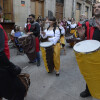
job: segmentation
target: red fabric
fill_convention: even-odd
[[[78,26],[82,26],[82,23],[81,25],[79,21],[78,23]]]
[[[38,37],[35,38],[36,42],[36,52],[39,52],[39,41]]]
[[[89,22],[86,22],[87,32],[87,40],[89,40],[90,39],[89,34],[90,27],[89,26]]]
[[[89,22],[86,22],[87,32],[87,40],[92,40],[94,32],[95,27],[94,29],[94,27],[90,27],[89,24]],[[90,36],[89,37],[89,35],[90,35]]]
[[[28,24],[28,32],[30,32],[31,24]]]
[[[10,54],[8,44],[8,38],[7,34],[3,28],[1,24],[0,23],[0,28],[3,29],[5,36],[5,46],[4,51],[6,55],[8,58],[9,60],[10,58]]]
[[[92,27],[91,26],[90,33],[90,39],[92,40],[94,32],[94,29],[96,28]]]

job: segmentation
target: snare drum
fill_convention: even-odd
[[[79,65],[79,68],[88,86],[90,92],[92,96],[98,99],[100,99],[100,42],[95,40],[87,40],[80,42],[76,44],[75,44],[73,49],[74,49],[78,65]]]
[[[44,64],[46,68],[47,72],[52,72],[54,70],[54,66],[53,55],[54,50],[53,47],[53,43],[51,42],[41,42],[40,44],[42,55],[44,62]]]

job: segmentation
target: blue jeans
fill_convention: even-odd
[[[40,52],[36,52],[36,58],[37,62],[40,62]]]

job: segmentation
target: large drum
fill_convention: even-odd
[[[25,35],[20,37],[19,36],[19,40],[18,38],[20,44],[21,44],[24,50],[24,51],[29,59],[30,61],[34,61],[36,57],[36,45],[35,36],[33,35]]]
[[[42,55],[44,62],[44,64],[46,68],[47,72],[52,72],[54,70],[54,66],[53,55],[54,50],[53,47],[53,43],[51,42],[41,42],[40,44]]]
[[[74,49],[78,65],[79,65],[79,68],[88,86],[90,92],[92,96],[98,99],[100,99],[100,42],[95,40],[87,40],[80,42],[74,45]]]

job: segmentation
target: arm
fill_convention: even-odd
[[[56,35],[52,38],[47,39],[51,42],[53,42],[54,45],[57,43],[60,38],[60,33],[59,29],[56,29],[55,34]]]
[[[35,30],[33,30],[33,33],[36,37],[40,35],[40,26],[37,22],[35,25]]]
[[[62,26],[58,27],[61,29],[61,34],[64,35],[65,35],[65,30]]]
[[[5,43],[5,36],[3,31],[0,27],[0,67],[2,67],[6,68],[10,71],[12,71],[12,73],[17,75],[18,74],[21,72],[21,69],[13,64],[13,63],[10,62],[7,57],[4,51]]]
[[[45,33],[47,33],[47,29],[45,29],[43,33],[43,31],[40,32],[40,34],[43,39],[47,38],[47,34]]]

